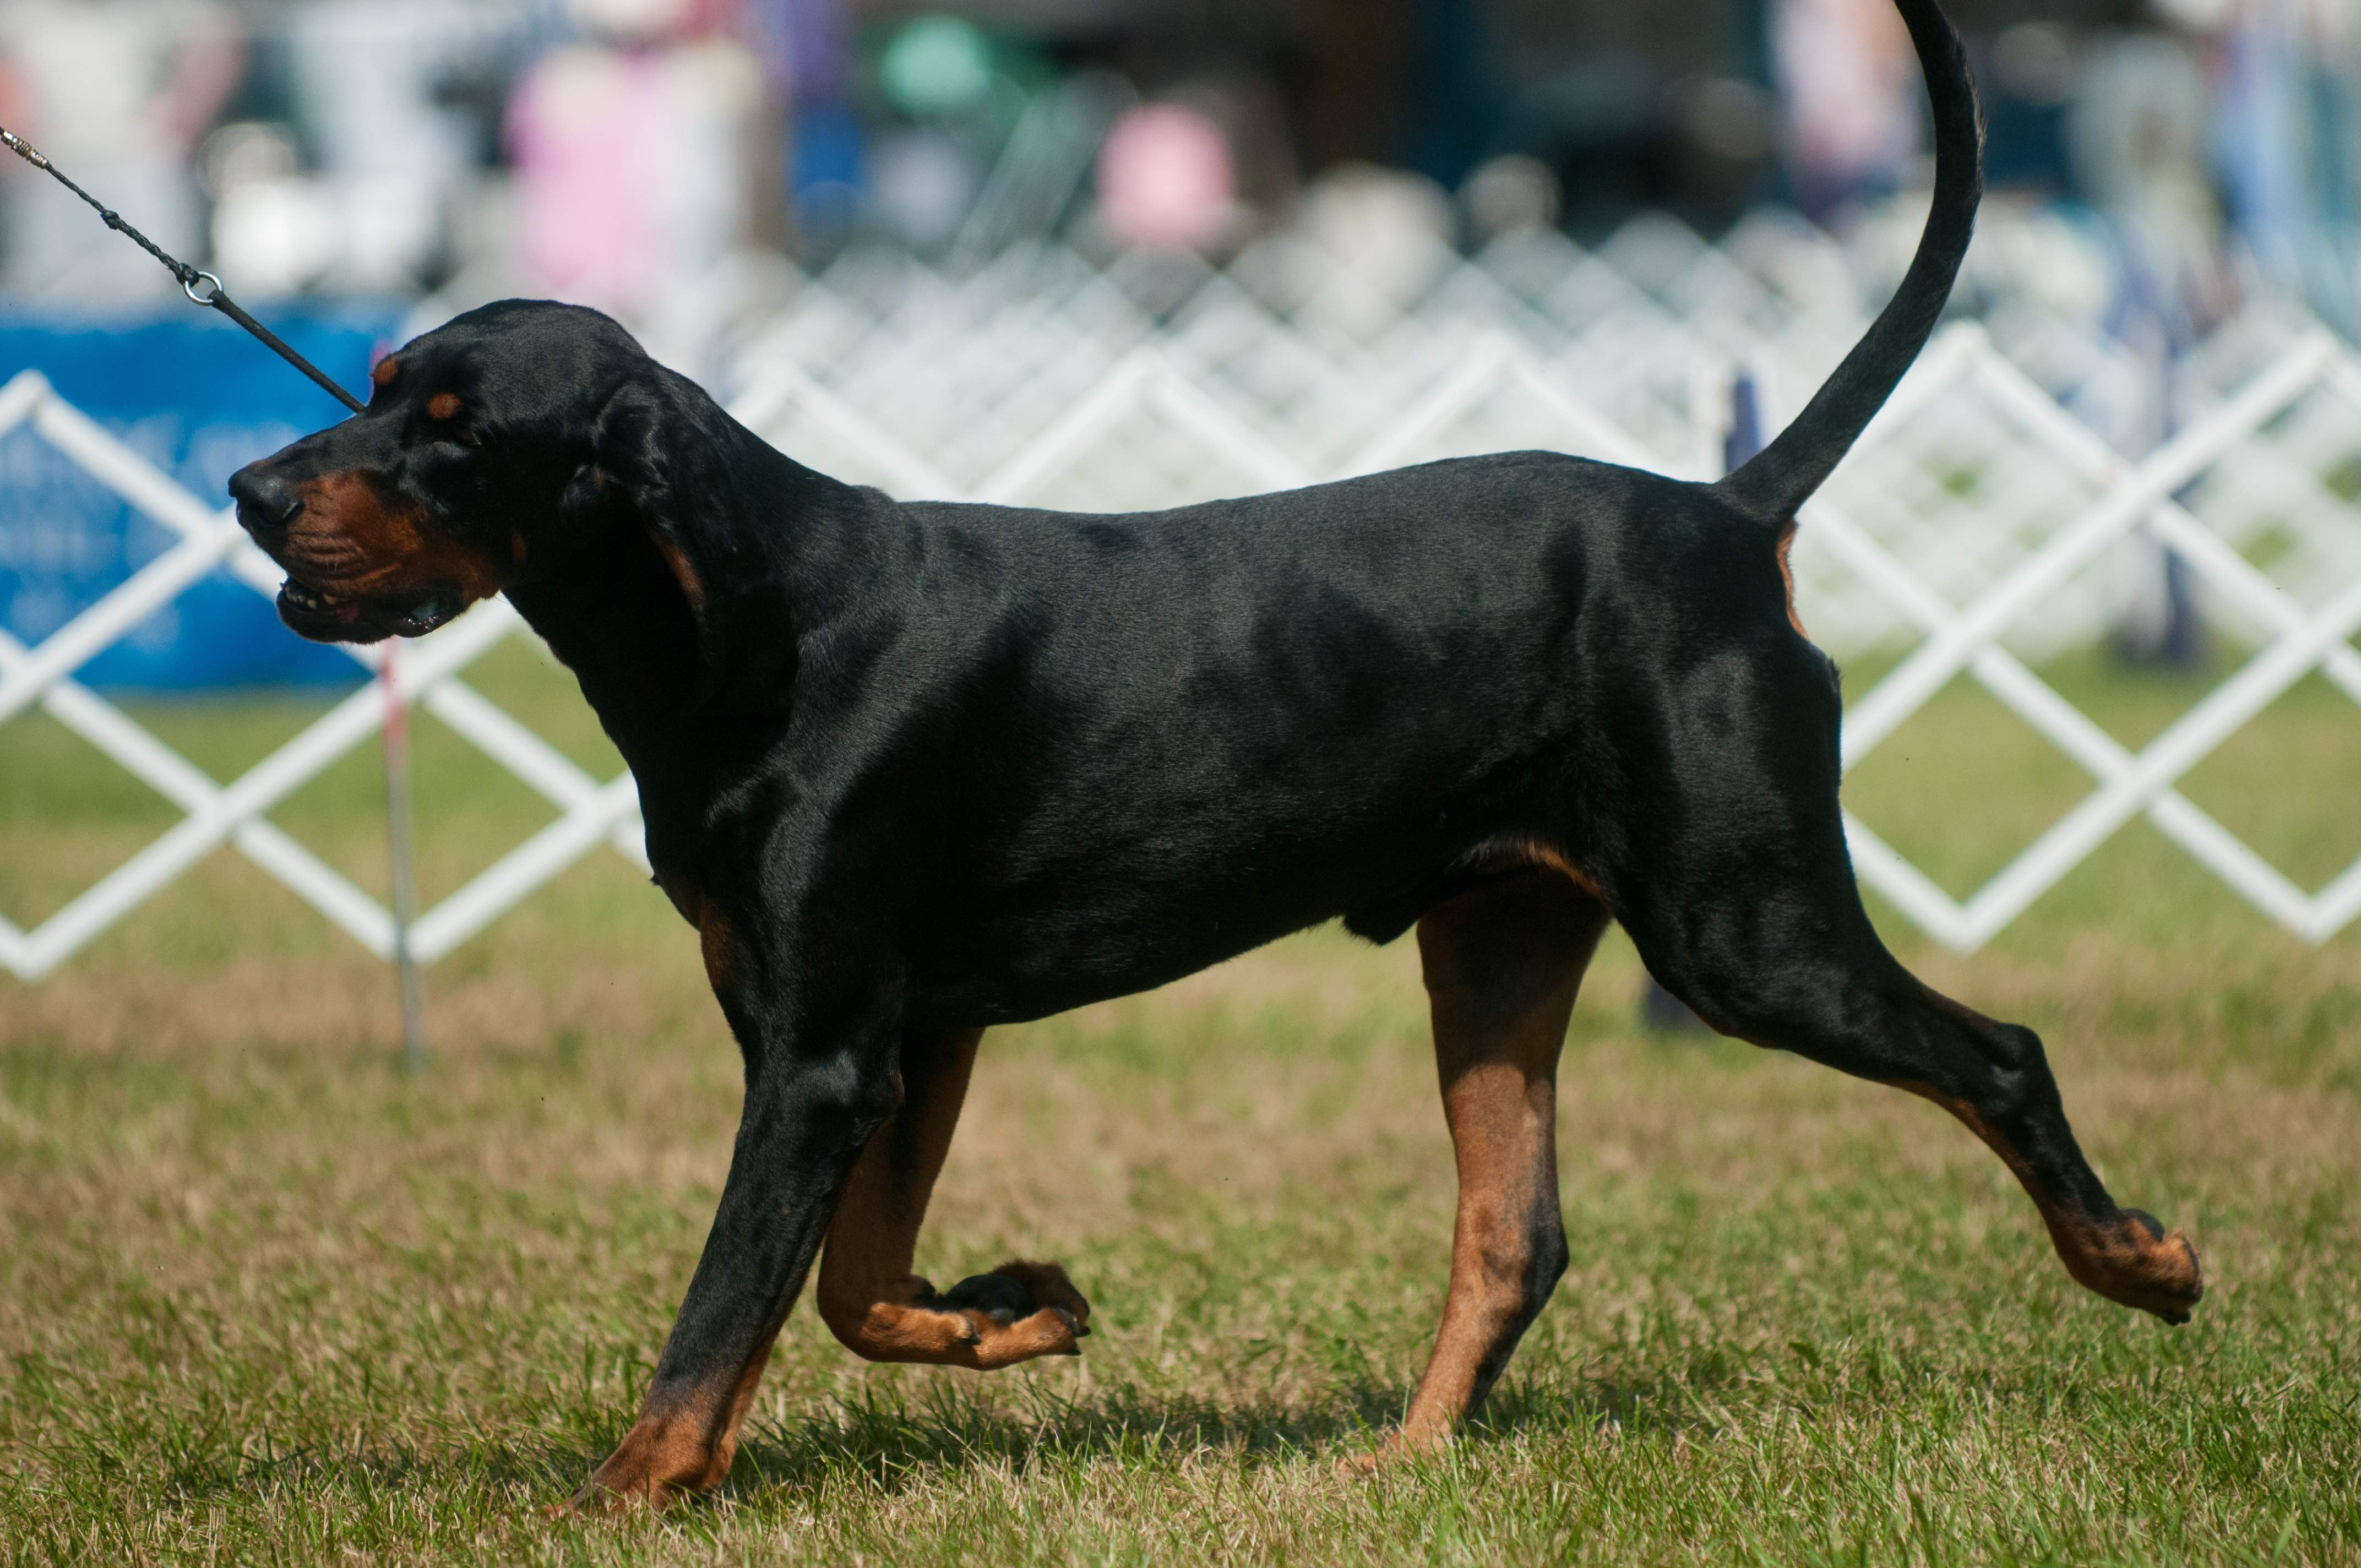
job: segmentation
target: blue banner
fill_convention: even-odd
[[[225,481],[236,469],[307,433],[348,416],[325,394],[250,336],[216,314],[183,305],[172,313],[0,313],[0,383],[27,369],[39,371],[67,400],[210,506],[227,506]],[[26,425],[0,439],[0,625],[27,644],[38,642],[170,546],[178,537],[133,510]],[[77,673],[90,685],[178,690],[276,684],[351,683],[361,672],[346,654],[302,641],[282,627],[269,598],[219,571],[197,583]],[[300,353],[356,391],[365,389],[373,355],[391,346],[399,315],[390,307],[274,312],[264,319]]]

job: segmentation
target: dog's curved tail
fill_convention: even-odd
[[[1982,189],[1982,119],[1961,42],[1935,0],[1895,0],[1925,71],[1932,112],[1937,170],[1932,205],[1916,253],[1897,291],[1866,334],[1792,423],[1759,454],[1719,483],[1726,498],[1769,526],[1783,529],[1840,462],[1898,384],[1938,321],[1971,239]]]

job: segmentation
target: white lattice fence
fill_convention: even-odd
[[[1859,872],[1928,933],[1962,952],[1982,945],[2134,817],[2144,814],[2166,837],[2288,930],[2321,943],[2361,915],[2361,860],[2310,895],[2172,786],[2312,670],[2361,705],[2361,570],[2268,574],[2236,549],[2238,530],[2212,527],[2187,500],[2280,442],[2275,433],[2341,406],[2346,431],[2361,430],[2361,367],[2324,334],[2301,341],[2275,365],[2139,464],[2120,460],[1969,330],[1943,344],[1872,438],[1932,411],[1948,439],[1964,401],[1979,402],[2013,423],[2023,438],[2000,459],[2017,474],[2037,465],[2059,473],[2058,492],[2075,499],[1984,587],[1961,602],[1945,596],[1856,520],[1857,489],[1839,484],[1805,509],[1810,559],[1840,562],[1864,588],[1908,618],[1924,635],[1913,652],[1847,711],[1842,757],[1849,771],[1963,671],[2082,768],[2096,787],[1967,901],[1956,901],[1857,820],[1847,823]],[[2245,632],[2251,652],[2234,673],[2135,754],[2030,671],[2005,645],[2012,629],[2038,615],[2111,548],[2143,533],[2178,554],[2231,628]],[[2361,517],[2320,490],[2315,477],[2303,499],[2321,516],[2314,532],[2330,532],[2337,511],[2347,544],[2361,541]]]
[[[1861,874],[1932,937],[1964,951],[1982,945],[2132,818],[2144,816],[2199,863],[2297,937],[2322,942],[2361,915],[2361,861],[2313,893],[2301,889],[2174,788],[2190,769],[2314,669],[2361,704],[2361,372],[2345,348],[2315,333],[2224,352],[2181,433],[2136,463],[2117,455],[1975,326],[1942,335],[1806,520],[1795,560],[1806,621],[1827,641],[1908,651],[1848,712],[1844,760],[1854,765],[1964,673],[2087,772],[2092,791],[1982,888],[1961,902],[1859,822],[1849,822]],[[1011,276],[956,285],[922,277],[881,303],[819,290],[757,341],[734,412],[787,450],[840,476],[901,494],[1095,508],[1145,507],[1301,484],[1466,452],[1541,445],[1697,477],[1712,473],[1731,365],[1777,347],[1759,328],[1777,313],[1719,266],[1690,255],[1686,301],[1730,333],[1751,320],[1745,356],[1714,347],[1603,262],[1496,254],[1374,335],[1301,323],[1229,277],[1197,279],[1184,307],[1153,322],[1107,275],[1070,273],[1061,290]],[[25,426],[173,535],[171,547],[35,647],[0,638],[0,722],[36,704],[171,801],[184,820],[30,931],[0,921],[0,962],[26,980],[46,974],[221,844],[229,844],[376,954],[390,955],[393,922],[384,906],[269,822],[269,811],[378,730],[383,696],[364,686],[236,780],[214,780],[72,678],[86,662],[216,567],[269,597],[280,576],[222,511],[189,494],[27,374],[0,389],[0,436]],[[432,963],[601,844],[645,867],[631,779],[595,779],[462,679],[468,666],[523,627],[496,602],[403,652],[399,688],[549,802],[560,814],[416,921],[412,950]],[[2139,751],[2128,750],[2032,672],[2040,656],[2100,623],[2112,561],[2161,544],[2179,553],[2244,659],[2231,675]]]
[[[0,389],[0,437],[25,426],[178,541],[33,648],[0,633],[0,723],[35,704],[185,813],[181,821],[29,931],[0,917],[0,963],[27,981],[43,977],[225,842],[378,956],[393,956],[393,916],[379,902],[267,820],[267,813],[381,729],[387,696],[376,682],[361,687],[233,781],[217,781],[72,677],[77,670],[216,567],[272,598],[283,574],[247,540],[231,514],[201,501],[60,398],[40,376],[27,371]],[[631,778],[598,781],[460,679],[461,672],[523,626],[505,602],[492,602],[402,652],[394,670],[395,686],[561,810],[561,816],[419,917],[411,931],[411,950],[422,963],[442,958],[602,841],[645,868]],[[378,650],[348,649],[359,664],[377,671]]]

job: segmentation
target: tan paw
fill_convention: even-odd
[[[1456,1431],[1450,1426],[1421,1422],[1415,1431],[1407,1426],[1390,1432],[1370,1448],[1357,1451],[1338,1459],[1337,1470],[1346,1476],[1367,1477],[1403,1463],[1436,1453],[1451,1442]]]
[[[686,1433],[680,1427],[642,1418],[570,1501],[551,1512],[584,1517],[613,1518],[640,1510],[662,1511],[686,1497],[697,1496],[715,1486],[729,1470],[728,1455]]]
[[[1089,1335],[1090,1306],[1059,1265],[1012,1259],[987,1273],[970,1277],[926,1301],[928,1309],[957,1314],[972,1334],[967,1345],[974,1366],[988,1370],[1046,1355],[1081,1354],[1080,1341]]]
[[[2114,1233],[2083,1238],[2080,1256],[2068,1255],[2070,1270],[2079,1282],[2122,1305],[2147,1311],[2175,1326],[2188,1322],[2204,1290],[2202,1263],[2187,1234],[2177,1230],[2167,1233],[2161,1222],[2141,1210],[2124,1210],[2124,1224]]]

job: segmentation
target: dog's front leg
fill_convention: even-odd
[[[721,1482],[730,1467],[741,1422],[779,1330],[824,1238],[854,1162],[873,1131],[893,1114],[902,1091],[895,1060],[899,1010],[879,997],[841,1003],[817,1016],[808,1004],[788,1016],[763,1018],[718,986],[745,1052],[748,1081],[743,1116],[712,1229],[633,1427],[574,1501],[577,1509],[599,1509],[636,1503],[660,1508],[679,1495],[705,1490]]]
[[[819,1266],[818,1311],[843,1344],[866,1359],[995,1370],[1044,1355],[1080,1354],[1079,1339],[1089,1335],[1090,1307],[1057,1264],[1014,1260],[941,1292],[911,1272],[921,1223],[957,1125],[982,1030],[908,1038],[902,1051],[904,1097],[897,1113],[873,1135],[851,1175]]]

